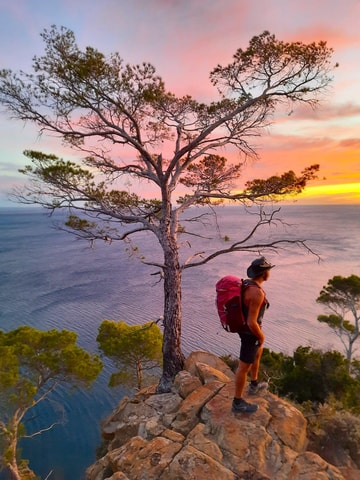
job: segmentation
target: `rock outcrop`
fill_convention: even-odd
[[[109,442],[108,453],[87,470],[86,480],[290,480],[345,480],[340,471],[317,455],[307,450],[306,421],[302,414],[289,403],[268,392],[254,398],[260,409],[254,414],[233,414],[231,410],[234,388],[234,375],[227,365],[214,355],[204,352],[193,352],[186,361],[184,369],[177,375],[172,393],[155,394],[155,386],[141,391],[133,398],[124,398],[110,417],[103,424],[103,435]]]

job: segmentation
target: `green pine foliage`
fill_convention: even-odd
[[[163,336],[157,324],[153,322],[149,322],[142,325],[129,326],[124,321],[118,321],[104,320],[101,324],[99,328],[97,339],[100,351],[107,357],[113,361],[118,371],[112,374],[110,378],[109,385],[113,387],[123,384],[140,389],[153,378],[154,374],[159,373],[159,368],[162,364],[162,346]]]
[[[343,409],[347,409],[353,413],[360,414],[360,381],[359,360],[354,360],[353,373],[349,373],[347,367],[347,360],[338,350],[324,352],[319,349],[314,349],[308,346],[299,346],[292,356],[273,352],[265,348],[261,364],[261,373],[262,377],[269,379],[271,390],[278,395],[286,397],[300,404],[305,404],[309,402],[313,405],[325,404],[332,396],[336,398]]]
[[[349,372],[350,373],[355,344],[360,337],[360,277],[351,274],[349,277],[343,277],[338,275],[328,280],[327,285],[323,287],[316,301],[326,307],[329,313],[328,315],[318,315],[318,321],[328,325],[340,339],[344,347],[347,359]]]
[[[96,378],[102,369],[102,363],[98,355],[92,355],[76,345],[77,335],[73,332],[62,330],[41,331],[28,326],[23,326],[6,333],[0,330],[0,467],[4,467],[9,470],[11,478],[36,478],[27,467],[27,462],[18,458],[17,444],[20,438],[26,436],[26,432],[23,422],[25,414],[32,408],[43,400],[60,385],[71,387],[89,387]]]

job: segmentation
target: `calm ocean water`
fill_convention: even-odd
[[[0,327],[4,332],[25,324],[41,329],[69,329],[77,332],[79,345],[91,352],[97,352],[96,340],[97,330],[103,319],[124,320],[130,324],[142,323],[156,319],[162,314],[162,285],[155,283],[152,268],[143,265],[135,258],[129,256],[122,244],[97,244],[92,249],[65,233],[54,230],[50,219],[42,213],[28,209],[2,209],[0,214]],[[325,312],[315,301],[322,287],[335,275],[360,275],[360,206],[283,206],[280,215],[287,224],[266,228],[258,237],[275,239],[284,235],[284,228],[288,235],[308,240],[308,245],[321,256],[321,260],[299,248],[293,247],[267,253],[267,258],[276,265],[265,287],[271,304],[264,323],[267,348],[290,354],[298,345],[308,345],[325,349],[335,348],[342,351],[342,347],[336,336],[325,326],[316,321],[317,315]],[[27,432],[34,432],[56,421],[64,421],[52,430],[40,436],[22,442],[23,456],[30,459],[30,467],[43,478],[51,472],[50,480],[82,480],[87,466],[94,462],[96,449],[100,442],[100,421],[108,415],[127,390],[122,389],[112,390],[106,386],[112,367],[107,362],[104,370],[92,390],[68,394],[65,390],[59,390],[33,414],[27,418]],[[228,274],[245,276],[248,265],[257,253],[238,253],[222,256],[201,268],[189,268],[183,274],[183,349],[186,355],[193,350],[201,349],[217,354],[238,354],[239,344],[237,336],[224,332],[219,325],[214,305],[214,285],[221,276]],[[246,215],[237,207],[228,207],[219,210],[217,227],[232,240],[246,234],[254,219],[253,215]],[[206,249],[215,249],[224,244],[217,238],[211,238],[214,229],[209,225],[203,225],[198,231],[203,237],[184,238],[183,258]],[[147,259],[160,253],[149,237],[143,236],[137,239],[136,244]]]

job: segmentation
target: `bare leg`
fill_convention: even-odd
[[[262,346],[258,349],[254,363],[251,366],[250,375],[251,373],[251,380],[255,381],[256,380],[258,379],[258,375],[259,371],[261,357],[263,352],[263,348]]]
[[[243,363],[240,359],[238,368],[236,372],[235,379],[235,398],[242,398],[243,393],[245,386],[247,378],[247,375],[252,365],[244,362]]]

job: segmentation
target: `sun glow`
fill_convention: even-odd
[[[327,204],[333,203],[340,204],[360,204],[360,183],[337,184],[329,185],[307,186],[303,193],[296,197],[299,201],[299,203],[303,203],[316,204],[316,203]]]

